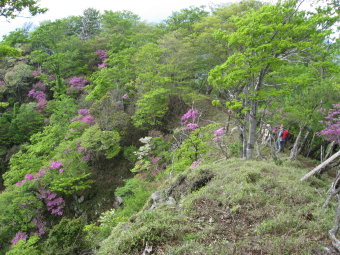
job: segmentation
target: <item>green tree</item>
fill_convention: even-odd
[[[228,43],[228,47],[233,53],[223,64],[215,67],[210,73],[210,81],[215,87],[229,90],[231,95],[241,101],[243,105],[250,110],[246,116],[249,128],[246,157],[252,159],[256,137],[256,129],[259,119],[258,108],[263,100],[272,97],[271,91],[265,84],[266,77],[271,73],[280,71],[280,67],[290,60],[295,59],[303,59],[313,52],[317,48],[323,48],[325,39],[329,34],[329,28],[337,20],[329,15],[329,11],[317,11],[314,15],[298,10],[301,1],[295,0],[289,0],[273,5],[265,5],[257,11],[252,11],[247,15],[243,17],[234,17],[236,31],[230,34],[222,31],[217,32],[217,36]],[[274,88],[274,96],[277,91]]]
[[[168,105],[168,96],[169,90],[163,88],[159,88],[150,91],[144,94],[143,95],[140,100],[137,101],[137,108],[135,113],[132,118],[136,127],[143,129],[148,129],[152,127],[156,127],[162,125],[162,120],[169,108]]]
[[[80,30],[81,30],[80,34],[80,38],[83,40],[89,39],[89,38],[99,34],[100,30],[101,18],[100,12],[98,10],[91,8],[87,8],[89,9],[84,10],[83,15],[81,18]]]
[[[43,13],[47,11],[47,10],[48,9],[39,7],[38,2],[40,1],[36,0],[1,0],[0,3],[0,16],[2,16],[6,18],[15,18],[21,12],[26,9],[28,9],[28,10],[32,16],[34,16],[40,13]]]

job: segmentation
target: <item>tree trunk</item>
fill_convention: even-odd
[[[314,131],[313,136],[310,143],[307,154],[306,155],[307,158],[310,154],[312,149],[312,147],[315,137],[315,133]]]
[[[247,135],[246,128],[245,126],[243,127],[241,133],[242,131],[242,158],[245,158],[246,157],[246,153],[247,139]]]
[[[253,158],[253,154],[255,145],[256,137],[256,129],[257,125],[256,114],[256,104],[257,103],[253,102],[252,108],[249,115],[249,135],[247,147],[246,156],[247,159]]]
[[[327,152],[324,159],[326,160],[328,157],[329,159],[329,157],[333,151],[335,145],[335,141],[332,141],[328,148],[327,147]]]
[[[319,165],[299,180],[303,181],[309,178],[315,174],[321,171],[321,169],[328,165],[331,162],[335,159],[340,156],[340,149],[338,152],[333,155],[328,159],[324,162]]]
[[[295,159],[297,156],[299,151],[299,147],[300,141],[302,137],[302,133],[305,126],[304,124],[301,128],[300,126],[300,130],[293,146],[292,151],[291,149],[290,159]]]
[[[301,143],[301,144],[298,148],[297,156],[299,154],[300,154],[301,151],[305,144],[308,137],[310,133],[310,132],[308,129],[304,137],[304,138]]]

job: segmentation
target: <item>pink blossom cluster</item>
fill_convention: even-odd
[[[33,86],[34,89],[42,91],[45,91],[46,87],[47,86],[43,83],[39,81],[40,82],[38,82],[35,84]]]
[[[90,159],[91,155],[90,153],[86,153],[86,150],[86,149],[80,146],[80,143],[78,143],[77,148],[78,152],[83,153],[85,153],[85,154],[82,158],[83,161],[88,161]]]
[[[101,59],[102,63],[98,64],[98,68],[101,69],[105,68],[108,64],[105,62],[109,56],[107,54],[105,50],[100,49],[96,51],[96,53],[99,59]]]
[[[125,94],[121,96],[121,99],[125,100],[129,98],[128,94]]]
[[[62,163],[59,161],[55,161],[50,164],[50,168],[53,169],[57,170],[61,173],[65,172],[64,171],[64,169],[62,167]]]
[[[193,109],[189,109],[181,118],[182,125],[185,125],[187,130],[194,130],[198,128],[199,126],[197,122],[198,121],[198,117],[199,113],[198,110]]]
[[[326,121],[321,122],[326,125],[326,128],[320,131],[319,135],[328,141],[333,142],[340,144],[340,104],[333,104],[333,108],[328,110],[328,115],[325,117]]]
[[[89,82],[88,80],[81,76],[79,77],[76,76],[72,77],[69,81],[69,86],[74,88],[79,91],[82,91],[83,89]]]
[[[222,136],[225,132],[225,128],[223,127],[222,127],[218,129],[216,131],[215,129],[214,136],[213,140],[217,142],[221,141],[222,140]]]
[[[80,114],[81,116],[74,117],[71,121],[73,122],[78,121],[80,121],[89,125],[92,125],[96,123],[96,122],[93,116],[91,116],[88,109],[79,109],[78,112],[79,116]]]
[[[98,68],[101,69],[102,69],[108,66],[108,64],[106,63],[100,63],[99,65],[98,63]]]
[[[96,50],[96,53],[100,60],[101,59],[103,61],[105,61],[108,57],[108,56],[105,50],[101,49],[97,49],[99,50]]]
[[[41,189],[40,188],[38,197],[41,199],[43,199],[47,207],[47,210],[52,214],[58,215],[62,215],[63,214],[63,210],[65,205],[64,200],[62,197],[57,197],[57,194],[50,191],[51,190],[45,189]]]
[[[91,155],[92,154],[88,153],[84,155],[82,159],[84,161],[88,161],[91,157]]]
[[[43,83],[39,82],[33,86],[35,88],[31,90],[30,90],[28,94],[28,96],[34,98],[38,104],[37,109],[41,109],[47,104],[46,95],[43,90],[45,90],[45,86]]]
[[[39,170],[36,174],[26,174],[23,180],[20,181],[16,183],[16,186],[21,186],[26,182],[31,180],[38,179],[44,176],[45,176],[46,172],[46,170],[44,169]]]
[[[26,232],[22,232],[21,231],[17,232],[15,236],[12,240],[11,243],[12,241],[12,245],[18,244],[17,243],[21,240],[22,240],[26,241],[28,237],[28,236]]]
[[[46,232],[45,230],[46,222],[45,222],[39,218],[34,218],[32,221],[32,222],[35,226],[36,224],[37,230],[34,234],[36,234],[40,237],[41,236]]]
[[[0,81],[0,86],[4,86],[5,84],[5,82],[1,80]]]
[[[40,69],[36,69],[38,70],[34,70],[32,74],[33,77],[36,77],[41,75],[42,74],[42,70]]]

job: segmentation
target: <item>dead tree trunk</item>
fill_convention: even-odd
[[[305,125],[303,125],[300,129],[298,135],[296,139],[293,147],[291,151],[290,158],[291,159],[295,159],[297,156],[299,151],[300,139],[301,141],[303,131],[305,127]]]
[[[329,157],[331,154],[333,150],[335,145],[335,141],[332,141],[327,150],[327,152],[324,158],[325,159],[329,158]]]
[[[340,149],[338,152],[333,155],[328,159],[319,165],[299,180],[303,181],[309,178],[315,174],[321,171],[321,169],[328,165],[330,163],[338,157],[340,156]]]

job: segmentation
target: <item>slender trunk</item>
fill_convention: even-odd
[[[315,133],[314,131],[313,136],[310,143],[307,154],[306,153],[306,157],[308,157],[312,149],[312,147],[315,137]]]
[[[293,146],[292,151],[291,149],[290,159],[295,159],[297,156],[299,151],[299,147],[300,141],[301,140],[303,131],[305,127],[305,126],[304,124],[301,128],[300,126],[300,130]]]
[[[256,140],[256,133],[257,121],[256,117],[257,105],[256,101],[252,101],[251,112],[250,110],[249,119],[249,135],[247,147],[247,151],[246,155],[247,159],[253,158],[253,154]]]
[[[298,149],[297,155],[300,154],[301,151],[304,146],[304,144],[305,144],[308,137],[310,133],[310,131],[308,130],[305,135],[303,140],[302,140],[301,144]]]
[[[241,158],[245,158],[246,157],[246,153],[247,137],[246,127],[243,122],[240,132],[240,138],[242,145],[242,149],[240,154]]]
[[[325,160],[330,156],[333,150],[335,145],[335,141],[332,141],[334,142],[330,142],[332,143],[330,144],[328,149],[327,150],[327,154],[325,156]]]

